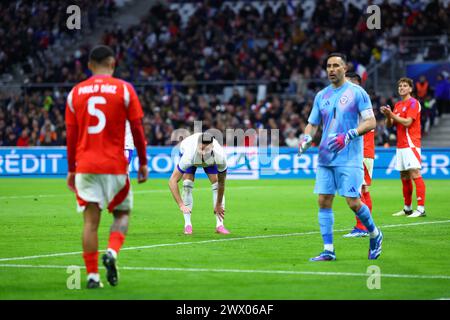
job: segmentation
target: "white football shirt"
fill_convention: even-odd
[[[196,133],[188,137],[183,140],[180,145],[180,150],[181,158],[178,165],[180,169],[184,171],[193,166],[198,167],[207,167],[217,165],[218,171],[223,172],[227,169],[226,156],[224,149],[218,142],[215,138],[213,141],[213,148],[211,154],[206,156],[202,159],[201,155],[197,151],[198,146],[200,137],[202,133]]]

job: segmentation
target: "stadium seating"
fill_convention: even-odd
[[[367,32],[363,13],[364,1],[290,1],[286,2],[262,1],[171,1],[169,6],[157,5],[136,25],[124,30],[118,26],[111,26],[103,35],[102,42],[114,48],[118,61],[117,76],[132,82],[139,92],[146,116],[144,120],[146,137],[150,145],[170,145],[171,131],[181,127],[192,127],[194,120],[202,120],[204,128],[215,127],[223,130],[230,127],[280,129],[282,145],[294,145],[305,126],[314,95],[327,81],[322,65],[329,51],[342,51],[348,54],[353,66],[368,66],[378,63],[398,42],[400,36],[437,28],[448,27],[449,21],[443,8],[432,3],[417,13],[414,2],[382,4],[383,32]],[[2,20],[0,30],[14,30],[6,38],[0,37],[2,44],[13,43],[6,52],[0,51],[0,75],[16,62],[26,60],[35,55],[44,64],[28,63],[29,83],[16,90],[0,90],[0,145],[32,145],[65,145],[64,114],[64,100],[72,84],[87,78],[89,73],[86,67],[89,46],[80,46],[72,58],[62,54],[44,59],[39,53],[48,46],[72,35],[58,26],[62,22],[57,19],[50,20],[45,13],[37,26],[24,14],[18,14],[17,20]],[[379,120],[376,140],[378,145],[392,145],[394,135]],[[32,5],[23,5],[22,12],[39,12],[39,8],[58,8],[49,1],[34,1]],[[394,99],[369,89],[375,109],[385,103],[393,104]],[[102,1],[99,8],[105,15],[113,8],[111,1]],[[0,4],[0,17],[6,16],[15,8]],[[27,32],[31,29],[32,45],[23,50]],[[437,47],[431,54],[439,55],[441,51]],[[67,1],[60,1],[58,5],[64,6]],[[436,22],[435,14],[443,18]],[[17,36],[15,43],[9,36]],[[12,21],[18,26],[14,29]],[[382,118],[376,110],[378,119]]]

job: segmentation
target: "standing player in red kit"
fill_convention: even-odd
[[[420,119],[421,106],[418,100],[410,96],[414,88],[412,79],[406,78],[401,78],[398,82],[398,92],[402,100],[396,103],[393,112],[388,105],[381,107],[381,111],[386,117],[386,123],[388,127],[395,125],[397,130],[396,170],[399,170],[403,186],[404,208],[402,211],[393,214],[394,216],[425,217],[425,185],[421,173],[421,128]],[[412,200],[413,186],[412,181],[416,184],[417,210],[412,211]]]
[[[76,193],[79,211],[84,213],[84,226],[82,239],[83,255],[87,272],[88,288],[102,287],[98,271],[98,230],[101,210],[106,209],[113,214],[114,221],[110,229],[108,248],[102,259],[107,271],[107,280],[113,286],[118,284],[117,256],[127,233],[129,217],[133,202],[133,198],[127,172],[128,162],[124,154],[125,128],[126,119],[129,123],[139,158],[138,183],[146,182],[148,174],[145,139],[142,123],[143,112],[134,88],[125,81],[112,77],[115,67],[114,53],[109,47],[101,45],[94,48],[90,53],[88,65],[94,76],[78,84],[72,89],[67,98],[66,111],[68,173],[67,180],[68,187]]]
[[[372,178],[374,161],[375,153],[375,130],[373,129],[363,135],[363,157],[364,179],[363,184],[361,188],[361,201],[368,206],[371,214],[372,212],[372,202],[369,190],[371,184]],[[364,237],[369,235],[367,228],[365,227],[357,216],[355,216],[356,220],[356,225],[348,234],[344,235],[345,238]],[[357,73],[353,72],[346,72],[346,78],[352,82],[356,84],[361,86],[362,83],[361,78]]]

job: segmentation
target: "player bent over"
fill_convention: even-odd
[[[72,89],[67,98],[66,111],[68,173],[67,180],[68,187],[77,194],[78,210],[84,213],[84,225],[82,238],[83,254],[87,272],[88,288],[102,287],[98,271],[98,231],[101,210],[106,208],[113,214],[114,220],[111,227],[107,250],[102,259],[107,272],[107,280],[113,286],[118,285],[117,255],[124,242],[128,227],[129,215],[132,208],[133,199],[128,174],[128,160],[124,155],[125,128],[126,120],[130,121],[130,128],[139,157],[138,183],[146,182],[148,174],[145,140],[142,122],[143,112],[136,93],[129,83],[113,77],[115,62],[113,50],[106,46],[97,46],[90,53],[88,65],[94,76],[78,84]]]
[[[225,183],[227,166],[226,161],[226,156],[223,148],[211,134],[207,133],[196,133],[182,140],[180,147],[180,160],[173,172],[169,180],[169,187],[175,201],[178,205],[184,216],[185,223],[184,230],[184,234],[189,235],[193,232],[192,228],[191,217],[193,206],[193,191],[195,175],[197,167],[202,167],[210,180],[213,194],[213,201],[214,213],[216,216],[216,232],[222,234],[227,234],[231,233],[224,227],[225,201]],[[183,194],[181,197],[178,187],[178,182],[183,178]]]
[[[398,80],[398,92],[402,100],[396,103],[393,112],[389,106],[383,106],[379,109],[386,117],[386,123],[387,127],[396,126],[397,130],[396,168],[400,173],[403,188],[404,204],[404,210],[393,214],[395,216],[406,216],[412,218],[425,216],[425,184],[421,175],[421,109],[420,102],[411,96],[413,89],[413,80],[405,77]],[[413,213],[412,209],[412,201],[413,185],[412,180],[416,186],[417,208]]]
[[[372,202],[369,190],[371,184],[373,171],[373,167],[375,155],[375,130],[373,129],[363,135],[363,161],[364,177],[363,184],[361,188],[361,201],[368,206],[371,214],[372,212]],[[369,234],[366,227],[362,223],[360,219],[355,214],[356,224],[354,227],[349,233],[344,235],[345,238],[367,237]],[[353,83],[361,86],[362,83],[361,78],[357,73],[353,72],[346,72],[346,78]]]
[[[331,261],[336,259],[333,241],[333,229],[334,219],[332,204],[336,191],[345,198],[348,205],[368,230],[370,236],[368,258],[376,259],[381,255],[383,234],[376,226],[373,220],[368,207],[360,200],[360,190],[363,180],[362,158],[363,154],[361,135],[375,128],[376,123],[369,97],[364,89],[346,80],[345,73],[347,68],[345,54],[335,53],[328,56],[326,65],[328,78],[332,84],[322,90],[316,95],[311,113],[309,117],[304,136],[299,146],[300,155],[311,145],[312,139],[321,123],[323,124],[323,132],[319,148],[319,155],[315,189],[315,193],[319,194],[319,223],[325,250],[310,261]],[[361,115],[362,122],[358,121]]]

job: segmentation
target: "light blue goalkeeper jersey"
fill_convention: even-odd
[[[315,97],[313,107],[308,122],[313,125],[318,125],[323,124],[323,131],[319,149],[319,153],[318,166],[350,166],[362,168],[363,162],[363,139],[361,136],[354,139],[339,153],[333,153],[328,148],[328,142],[333,134],[344,133],[353,128],[357,128],[360,120],[360,113],[365,110],[372,108],[370,99],[366,91],[362,87],[347,81],[340,87],[335,89],[331,84],[319,92]]]

